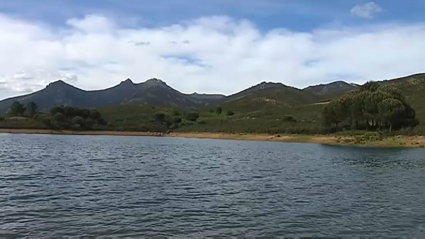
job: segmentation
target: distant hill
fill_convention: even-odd
[[[327,100],[341,96],[351,91],[358,90],[359,86],[354,84],[350,84],[343,81],[338,81],[327,84],[322,84],[318,85],[310,86],[304,89],[304,90],[321,97],[322,99]]]
[[[319,98],[315,95],[309,92],[301,90],[296,88],[290,87],[280,83],[271,83],[263,82],[259,84],[254,86],[235,94],[229,96],[222,100],[221,104],[227,108],[240,109],[255,109],[253,108],[262,109],[263,107],[284,106],[296,106],[315,103],[319,101]]]
[[[172,88],[162,81],[157,79],[151,79],[145,82],[137,84],[133,83],[130,78],[113,87],[102,90],[90,91],[86,91],[75,87],[62,81],[57,81],[50,84],[45,88],[39,91],[26,95],[11,98],[0,101],[0,112],[5,113],[13,102],[17,101],[26,104],[32,101],[38,104],[40,110],[47,110],[56,105],[67,105],[79,107],[94,108],[110,105],[125,104],[141,104],[165,107],[188,108],[198,107],[209,103],[213,99],[219,97],[216,95],[205,95],[199,97],[182,93]]]
[[[263,82],[234,94],[227,96],[219,94],[184,94],[174,89],[161,80],[154,78],[141,83],[134,83],[128,79],[113,87],[101,90],[89,91],[83,90],[61,81],[52,82],[42,90],[26,95],[11,98],[0,101],[0,114],[5,113],[14,101],[18,101],[24,104],[34,101],[38,104],[40,110],[47,110],[56,105],[66,105],[89,108],[97,108],[114,105],[132,104],[137,105],[187,109],[211,107],[220,105],[227,109],[249,112],[250,111],[261,111],[266,108],[271,110],[283,107],[295,107],[323,102],[359,88],[359,86],[341,81],[307,87],[302,90],[279,83]],[[418,115],[425,120],[425,79],[425,74],[414,75],[391,80],[382,81],[383,84],[392,84],[401,90],[411,104],[417,111]]]

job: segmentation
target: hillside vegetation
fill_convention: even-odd
[[[425,93],[425,74],[419,74],[402,78],[369,84],[361,87],[339,82],[326,85],[321,85],[304,90],[289,87],[279,83],[262,83],[235,94],[226,97],[221,95],[183,95],[194,100],[200,100],[204,102],[196,107],[178,106],[168,103],[164,105],[146,104],[147,101],[155,103],[164,88],[169,90],[167,86],[157,81],[151,83],[160,87],[147,88],[153,95],[134,94],[140,101],[132,99],[126,103],[102,106],[97,108],[102,117],[102,121],[94,124],[96,130],[136,131],[149,132],[205,132],[277,134],[326,134],[341,131],[351,134],[352,130],[375,131],[397,134],[408,134],[425,135],[425,129]],[[20,115],[6,115],[0,118],[0,128],[49,128],[46,118],[53,119],[55,114],[50,111],[41,111],[30,117],[24,114]],[[166,102],[183,102],[182,99],[175,101],[172,94],[161,96],[170,100]],[[72,123],[74,117],[79,115],[65,118]],[[131,87],[132,82],[123,82],[124,85]],[[327,97],[331,97],[331,101],[323,100]],[[172,91],[176,94],[180,97],[180,93]],[[89,118],[82,119],[90,122]],[[13,106],[13,101],[8,108]]]

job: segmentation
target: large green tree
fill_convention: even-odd
[[[11,116],[22,116],[24,113],[26,109],[25,108],[20,102],[16,101],[17,102],[13,102],[9,109],[8,114]]]
[[[404,96],[395,88],[389,85],[381,85],[375,82],[369,82],[361,87],[359,91],[347,94],[340,98],[332,101],[323,109],[323,122],[329,126],[335,125],[336,129],[339,130],[341,124],[346,125],[353,129],[363,128],[367,130],[371,128],[374,129],[380,129],[385,126],[391,131],[395,126],[399,127],[408,126],[414,126],[418,123],[415,119],[415,111],[406,101]]]
[[[403,113],[405,109],[405,108],[402,102],[396,99],[389,98],[382,101],[378,103],[378,110],[382,120],[390,125],[389,131],[391,132],[394,124],[395,124],[402,121]]]
[[[34,102],[29,102],[27,105],[26,110],[24,114],[29,117],[32,117],[38,113],[38,105]]]

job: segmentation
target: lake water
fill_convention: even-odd
[[[218,238],[235,236],[244,238],[285,236],[308,237],[388,237],[425,238],[425,149],[367,149],[309,144],[147,137],[27,135],[12,135],[2,134],[0,138],[0,237],[26,237],[30,238],[80,236],[164,237],[197,238],[212,236]]]

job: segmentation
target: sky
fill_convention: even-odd
[[[373,1],[351,0],[136,0],[0,0],[0,99],[29,93],[42,89],[51,82],[61,80],[86,90],[104,89],[115,85],[128,78],[137,83],[153,78],[161,79],[174,88],[185,93],[214,93],[231,94],[261,82],[278,82],[299,88],[340,80],[356,83],[400,77],[425,71],[425,0],[377,0]]]

